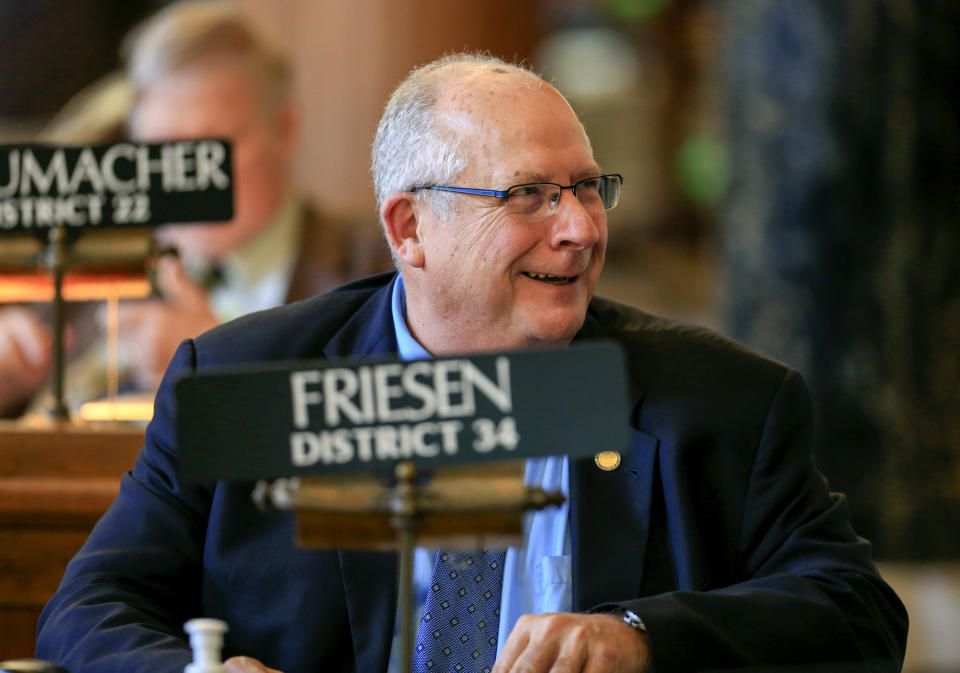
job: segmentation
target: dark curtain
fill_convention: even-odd
[[[732,184],[721,225],[727,327],[733,336],[801,369],[812,387],[819,419],[816,459],[833,486],[848,494],[857,531],[875,541],[879,557],[905,559],[960,558],[960,101],[960,4],[952,0],[728,0],[723,3]]]

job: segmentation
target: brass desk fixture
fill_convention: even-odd
[[[523,485],[523,461],[503,461],[437,469],[421,473],[410,461],[401,461],[395,466],[392,483],[385,483],[371,475],[353,475],[346,477],[309,477],[257,482],[252,496],[259,507],[289,510],[296,513],[298,541],[301,546],[326,548],[397,549],[400,557],[398,576],[402,661],[411,661],[413,657],[415,605],[413,597],[413,567],[415,546],[441,546],[446,549],[473,549],[522,543],[523,537],[523,516],[525,512],[563,504],[563,494]]]
[[[52,340],[52,399],[50,413],[54,420],[70,421],[70,411],[65,399],[65,357],[64,334],[66,302],[100,300],[108,302],[108,315],[115,317],[119,299],[148,297],[153,291],[149,272],[157,253],[149,232],[116,230],[92,232],[82,238],[70,237],[63,225],[49,227],[45,243],[33,235],[20,235],[4,238],[5,251],[0,257],[0,272],[4,276],[0,288],[0,303],[45,301],[50,303]],[[116,319],[110,321],[108,337],[113,348],[112,357],[116,355]]]

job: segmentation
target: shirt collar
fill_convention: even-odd
[[[398,273],[395,279],[392,291],[391,305],[394,329],[400,357],[404,360],[431,359],[432,355],[412,336],[406,323],[406,312],[405,285],[402,273]]]
[[[247,313],[279,305],[285,301],[297,255],[297,244],[302,224],[299,200],[292,194],[285,198],[280,207],[263,228],[240,248],[227,254],[220,265],[224,282],[210,289],[209,298],[211,308],[219,320],[226,321]]]
[[[224,257],[223,265],[229,278],[239,280],[243,285],[253,286],[278,269],[292,269],[291,262],[295,257],[300,225],[299,211],[300,203],[293,194],[289,194],[283,201],[269,222],[253,237],[238,249],[230,252]]]

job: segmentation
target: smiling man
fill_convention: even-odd
[[[256,513],[243,484],[186,484],[179,479],[172,383],[182,372],[235,364],[283,360],[398,355],[406,359],[503,349],[558,346],[580,339],[609,338],[624,347],[631,383],[630,443],[615,462],[550,457],[527,461],[526,482],[567,493],[568,504],[533,515],[523,548],[440,553],[418,560],[423,615],[412,665],[414,673],[627,673],[712,670],[897,671],[903,660],[907,614],[871,563],[870,545],[851,530],[843,496],[831,492],[810,458],[810,403],[800,374],[700,328],[681,326],[593,296],[607,241],[606,211],[616,205],[622,180],[598,167],[583,127],[563,97],[537,75],[494,58],[456,54],[412,72],[389,100],[373,146],[373,173],[384,231],[399,271],[360,281],[314,299],[242,318],[181,344],[163,382],[143,450],[111,508],[74,560],[41,619],[37,653],[76,672],[110,670],[178,673],[191,658],[180,625],[193,615],[219,617],[230,623],[225,648],[228,671],[386,671],[390,663],[397,607],[394,554],[290,549],[294,523],[287,513]],[[393,671],[410,669],[393,651]]]
[[[463,157],[464,169],[446,177],[430,169],[413,184],[387,184],[380,179],[377,186],[387,238],[400,261],[407,292],[407,322],[414,337],[431,353],[442,354],[467,350],[485,350],[568,343],[581,327],[603,263],[607,240],[606,207],[603,196],[618,195],[620,176],[601,176],[583,128],[564,98],[554,89],[531,74],[499,68],[478,69],[463,65],[424,71],[419,77],[438,79],[433,121],[458,140],[452,149]],[[374,152],[389,151],[386,146],[396,142],[385,123]],[[436,213],[433,206],[439,198],[449,202]],[[477,193],[457,193],[453,182]]]

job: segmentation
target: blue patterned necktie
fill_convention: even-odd
[[[413,656],[413,673],[490,673],[496,657],[505,551],[473,551],[465,552],[439,551],[436,558],[431,586],[427,593]]]

